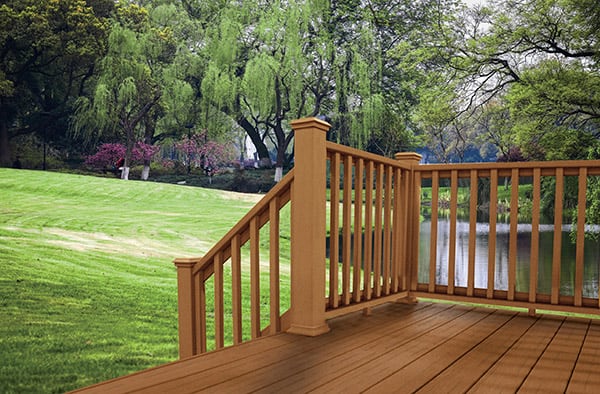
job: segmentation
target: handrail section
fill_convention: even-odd
[[[548,162],[480,163],[419,165],[416,170],[419,184],[426,182],[431,189],[429,257],[420,261],[421,266],[413,272],[411,291],[415,296],[527,308],[532,314],[538,309],[585,313],[600,314],[598,297],[583,297],[585,227],[589,177],[600,175],[600,161],[555,161]],[[566,294],[561,287],[561,271],[564,254],[561,230],[565,221],[565,207],[566,183],[568,178],[572,178],[568,184],[576,185],[576,195],[568,196],[577,200],[575,208],[576,243],[575,269],[572,286],[573,294]],[[540,232],[542,183],[549,182],[554,195],[551,218],[554,231],[553,237],[550,291],[541,289],[538,282],[540,277]],[[498,187],[510,187],[510,199],[505,210],[508,217],[509,237],[508,256],[507,278],[497,281],[497,233],[499,205]],[[456,277],[459,261],[456,253],[457,235],[457,216],[459,208],[459,187],[468,189],[468,201],[463,201],[462,211],[468,211],[469,229],[468,251],[466,265],[467,281],[461,285],[457,283]],[[477,216],[483,205],[478,200],[477,189],[486,188],[489,199],[485,213],[489,219],[482,224],[489,229],[487,244],[487,254],[484,267],[478,267],[478,272],[486,271],[485,286],[475,287],[476,261],[476,236],[478,223]],[[438,225],[442,204],[440,197],[442,185],[446,185],[450,193],[444,207],[449,218],[448,253],[443,262],[438,261]],[[529,250],[529,264],[517,267],[519,248],[518,226],[524,224],[531,226],[531,238]],[[531,184],[531,194],[528,198],[531,205],[531,218],[524,223],[519,216],[519,185]],[[447,272],[446,280],[441,281],[437,274],[438,270]],[[418,276],[419,269],[424,275]]]
[[[174,262],[178,269],[180,356],[182,358],[205,352],[211,349],[218,349],[226,346],[225,325],[231,324],[230,332],[231,336],[230,344],[238,344],[249,338],[253,339],[268,333],[273,334],[281,331],[285,326],[280,308],[280,214],[282,209],[290,200],[294,176],[292,170],[270,191],[203,257],[195,258],[178,258]],[[268,271],[269,279],[269,325],[265,328],[261,328],[261,296],[260,281],[261,271]],[[242,321],[249,319],[241,313],[244,293],[242,281],[249,276],[250,334],[244,333]],[[268,243],[269,264],[261,263],[261,244],[260,229],[269,224]],[[225,292],[225,276],[232,281],[226,285],[231,291]],[[207,332],[213,333],[213,343],[208,343]],[[226,276],[225,267],[228,263],[230,273]],[[212,292],[207,295],[207,288]]]
[[[411,164],[404,161],[394,160],[337,144],[327,142],[327,153],[329,164],[329,269],[326,305],[328,318],[350,311],[408,296],[408,279],[407,242],[410,194],[412,178]]]
[[[319,335],[329,330],[327,319],[357,310],[367,311],[379,303],[401,300],[412,302],[419,297],[522,307],[534,313],[537,308],[600,314],[600,303],[597,292],[592,296],[583,293],[586,213],[590,176],[600,176],[600,161],[521,162],[516,163],[420,164],[420,155],[400,152],[393,160],[326,141],[327,123],[313,117],[291,122],[295,132],[295,168],[281,181],[203,257],[175,259],[178,271],[180,357],[186,357],[265,335],[284,331],[304,335]],[[538,281],[543,268],[539,261],[542,191],[553,190],[553,227],[561,230],[563,223],[565,194],[572,193],[574,183],[576,187],[576,253],[571,295],[560,288],[563,252],[561,231],[554,231],[550,291],[541,290]],[[499,248],[496,243],[499,206],[498,192],[503,183],[511,191],[507,203],[509,233],[507,277],[498,284],[496,254]],[[528,264],[518,264],[519,185],[530,184],[531,219],[528,223],[532,229]],[[283,207],[289,202],[291,206],[289,242],[290,258],[290,309],[282,313],[280,263],[282,252],[281,216]],[[468,215],[469,235],[466,263],[457,256],[457,228],[459,208]],[[479,225],[478,215],[485,206],[489,218],[484,225],[489,228],[487,257],[477,259],[476,231]],[[438,259],[439,220],[443,210],[448,216],[448,251],[445,259]],[[420,234],[425,207],[430,211],[430,236],[428,248],[419,250]],[[268,275],[268,320],[260,305],[267,303],[260,289],[261,275]],[[424,185],[431,204],[427,207],[421,203]],[[459,270],[466,270],[466,283],[455,280]],[[486,201],[478,201],[481,190],[486,191]],[[486,280],[474,280],[485,271]],[[268,262],[261,263],[261,255],[268,256]],[[241,311],[249,309],[249,317]],[[598,289],[597,273],[594,286]]]

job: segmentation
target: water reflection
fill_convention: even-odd
[[[538,294],[550,294],[551,289],[554,225],[539,225],[539,255]],[[495,290],[508,290],[509,235],[510,225],[506,223],[498,223],[496,228],[495,275]],[[531,251],[531,224],[519,224],[517,236],[517,283],[516,291],[529,292],[529,263]],[[584,247],[584,272],[583,297],[598,297],[598,277],[600,257],[600,240],[586,239]],[[561,278],[561,295],[573,295],[575,276],[575,243],[571,241],[569,224],[562,227]],[[456,230],[455,286],[467,287],[468,272],[469,222],[458,220]],[[487,288],[489,223],[477,223],[476,232],[475,267],[475,288]],[[441,217],[438,221],[436,268],[436,283],[444,285],[448,284],[448,269],[450,221]],[[428,266],[430,258],[431,222],[427,219],[421,223],[419,253],[419,282],[427,284],[429,276]],[[598,228],[587,228],[592,231]]]

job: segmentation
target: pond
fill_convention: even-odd
[[[550,224],[542,224],[539,228],[539,269],[537,294],[550,294],[551,288],[554,226]],[[598,277],[600,258],[600,240],[586,238],[584,249],[584,274],[583,297],[598,298]],[[575,279],[575,245],[570,236],[571,225],[565,225],[560,229],[562,236],[561,271],[560,275],[561,283],[560,295],[572,295]],[[509,235],[510,223],[498,223],[496,229],[496,245],[495,290],[508,290]],[[519,224],[517,238],[517,291],[529,292],[529,265],[531,242],[531,224]],[[468,271],[469,222],[458,220],[456,230],[456,255],[455,286],[467,287]],[[489,223],[477,223],[476,232],[475,277],[475,288],[487,288]],[[447,218],[438,218],[436,283],[444,285],[448,283],[448,267],[450,222]],[[421,225],[419,252],[419,283],[428,283],[428,269],[430,249],[431,224],[430,220],[424,220]],[[597,227],[590,230],[597,231]]]

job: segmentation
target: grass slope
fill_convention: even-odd
[[[177,314],[176,271],[172,263],[173,258],[203,254],[256,202],[257,197],[174,185],[137,182],[54,173],[0,169],[0,392],[54,393],[66,391],[177,359]]]

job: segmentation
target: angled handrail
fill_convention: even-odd
[[[261,326],[261,311],[260,276],[262,270],[267,269],[270,275],[269,290],[269,322],[268,333],[276,333],[282,330],[280,305],[279,260],[280,237],[279,230],[281,209],[290,201],[294,175],[293,169],[274,187],[213,247],[203,257],[191,258],[178,258],[173,262],[178,268],[179,317],[180,358],[187,357],[204,352],[211,348],[219,349],[225,346],[225,325],[231,325],[232,344],[238,344],[245,340],[243,332],[242,297],[242,276],[250,276],[250,338],[256,338],[266,333]],[[259,230],[268,223],[270,228],[268,239],[269,263],[268,267],[262,269],[260,258],[261,249]],[[225,300],[227,295],[224,290],[224,265],[230,263],[231,289],[230,299]],[[207,333],[209,314],[212,314],[214,343],[209,346]],[[242,248],[249,242],[249,263],[242,265],[243,253]],[[212,294],[207,294],[207,286],[212,278]],[[210,300],[213,304],[212,313],[206,305]]]

